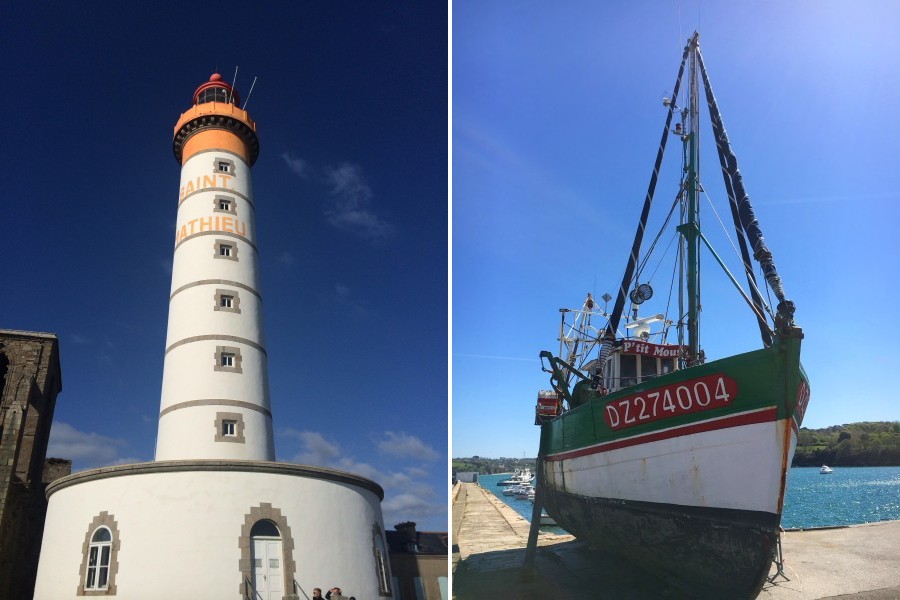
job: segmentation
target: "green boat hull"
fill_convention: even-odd
[[[766,579],[773,558],[787,478],[797,434],[809,397],[808,381],[799,361],[802,333],[797,329],[794,335],[784,337],[771,347],[681,370],[605,396],[581,386],[572,391],[572,403],[578,406],[542,425],[540,476],[541,503],[563,528],[600,549],[623,556],[697,596],[715,598],[755,598]],[[667,399],[670,395],[677,409],[669,411]]]

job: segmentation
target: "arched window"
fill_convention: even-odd
[[[392,596],[391,585],[392,580],[388,560],[388,555],[383,535],[381,529],[377,523],[373,527],[373,552],[375,559],[375,566],[379,589],[379,596]]]
[[[251,537],[268,537],[281,538],[280,533],[275,523],[269,520],[260,520],[254,524],[251,530]]]
[[[93,519],[86,532],[82,549],[83,556],[81,566],[79,586],[76,595],[80,596],[105,595],[116,595],[116,577],[119,564],[117,558],[120,545],[118,528],[114,516],[104,511]]]
[[[101,527],[96,530],[91,539],[89,551],[87,571],[85,581],[85,590],[105,590],[108,586],[110,561],[112,549],[112,533],[105,527]]]

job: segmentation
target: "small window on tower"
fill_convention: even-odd
[[[216,196],[214,199],[214,212],[224,212],[232,214],[236,214],[236,204],[233,198],[225,196]]]
[[[221,311],[239,313],[241,312],[240,305],[240,298],[237,291],[224,289],[217,289],[214,298],[215,299],[214,310]]]
[[[222,174],[235,175],[235,163],[233,160],[221,158],[216,158],[214,161],[213,169],[215,173]]]
[[[241,362],[242,364],[242,357],[240,353],[240,348],[232,347],[217,346],[215,356],[215,365],[214,370],[235,373],[242,373]]]
[[[245,443],[244,433],[245,427],[243,416],[239,413],[234,413],[218,412],[214,421],[215,429],[215,442]]]
[[[214,244],[214,258],[221,259],[238,261],[238,248],[235,243],[227,240],[216,240]]]

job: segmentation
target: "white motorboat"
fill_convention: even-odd
[[[520,485],[518,488],[515,488],[514,495],[517,499],[523,499],[521,500],[532,498],[534,497],[534,489],[530,483]]]
[[[496,485],[500,486],[517,486],[523,483],[530,483],[534,476],[528,468],[521,470],[516,470],[514,474],[508,479],[499,481]]]
[[[823,465],[820,470],[820,474],[829,474],[833,473],[833,469],[827,466],[828,465]]]

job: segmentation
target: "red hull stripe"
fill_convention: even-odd
[[[773,422],[777,419],[777,411],[775,407],[769,407],[686,425],[598,444],[566,452],[549,455],[544,459],[549,462],[564,460],[608,451],[692,434],[712,431],[746,425]]]

